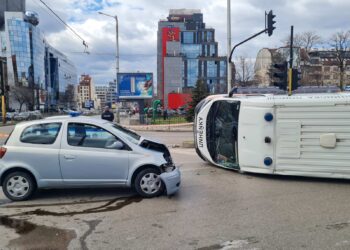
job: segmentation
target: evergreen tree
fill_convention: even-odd
[[[186,120],[190,122],[193,122],[195,114],[194,112],[195,108],[199,102],[208,96],[209,94],[207,86],[202,80],[197,80],[196,86],[195,87],[192,92],[192,101],[190,102],[190,106],[187,113]]]

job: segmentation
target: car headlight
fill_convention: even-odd
[[[160,167],[162,172],[171,172],[175,169],[175,165],[173,164],[164,164]]]

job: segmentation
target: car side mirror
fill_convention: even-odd
[[[124,148],[124,144],[120,141],[118,140],[112,143],[112,144],[107,146],[106,148],[111,149],[115,149],[120,150]]]

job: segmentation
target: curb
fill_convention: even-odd
[[[185,123],[183,124],[178,124],[158,125],[145,125],[125,126],[126,128],[137,131],[146,131],[165,132],[193,132],[193,123]]]
[[[184,148],[194,148],[195,147],[194,142],[195,141],[183,141],[182,146]]]

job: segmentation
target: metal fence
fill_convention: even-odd
[[[186,114],[181,114],[170,112],[172,113],[156,113],[153,117],[153,113],[143,114],[128,114],[120,113],[119,116],[119,122],[123,125],[167,125],[174,124],[187,123],[186,116]],[[118,118],[115,119],[118,121]]]

